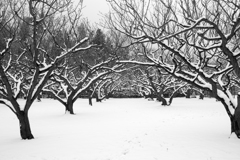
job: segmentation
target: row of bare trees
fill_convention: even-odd
[[[114,49],[114,42],[99,29],[95,31],[91,29],[87,22],[82,20],[81,15],[82,5],[82,1],[62,0],[63,1],[53,0],[8,0],[0,3],[0,97],[0,102],[8,107],[18,118],[20,125],[20,133],[22,139],[33,139],[34,137],[31,131],[28,115],[29,110],[34,102],[41,93],[50,94],[62,104],[65,106],[66,111],[74,115],[73,105],[79,96],[91,88],[96,88],[90,92],[90,96],[95,92],[99,92],[100,89],[96,89],[101,81],[106,81],[117,73],[123,71],[123,64],[115,64],[116,58],[115,53],[118,51]],[[19,103],[19,97],[25,97],[26,101],[22,107]],[[60,94],[64,95],[65,99],[61,98]]]
[[[240,50],[239,46],[240,20],[240,2],[237,0],[178,0],[174,1],[168,0],[113,0],[109,2],[112,11],[106,17],[107,27],[112,30],[117,30],[128,37],[126,45],[135,46],[143,45],[142,49],[135,53],[144,57],[144,60],[125,59],[121,63],[129,63],[137,65],[142,65],[155,67],[165,73],[169,74],[173,77],[192,85],[202,90],[210,92],[223,104],[231,122],[231,130],[240,138],[240,108],[229,89],[231,85],[239,86],[240,73],[239,60]],[[146,48],[147,52],[143,52]]]
[[[20,131],[22,139],[33,139],[28,116],[28,111],[41,92],[49,94],[61,103],[70,114],[74,114],[73,106],[77,99],[84,94],[88,96],[90,105],[94,96],[100,101],[116,90],[130,89],[141,94],[147,92],[156,94],[158,99],[164,105],[170,105],[175,94],[180,91],[184,92],[190,85],[200,92],[205,91],[212,93],[224,106],[231,121],[231,130],[240,138],[240,113],[238,105],[230,91],[231,86],[239,87],[240,70],[238,62],[240,51],[239,45],[240,13],[240,3],[236,0],[179,0],[175,1],[167,0],[116,0],[108,1],[112,9],[106,17],[106,25],[110,30],[111,36],[106,36],[100,29],[93,31],[86,22],[81,20],[82,1],[62,0],[8,0],[0,3],[0,103],[5,104],[18,117],[20,124]],[[26,99],[25,104],[21,107],[18,100],[23,95]],[[168,101],[162,95],[167,92],[171,95]]]

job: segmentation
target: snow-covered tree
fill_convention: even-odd
[[[99,79],[91,91],[91,93],[89,97],[89,101],[90,103],[88,104],[92,105],[92,98],[95,97],[97,102],[101,102],[104,99],[108,99],[109,97],[109,93],[110,95],[113,91],[113,88],[111,87],[113,83],[117,80],[117,75],[121,74],[118,72],[119,73],[113,72],[115,73],[111,73]]]
[[[108,20],[109,27],[129,37],[130,44],[136,44],[153,45],[155,50],[143,55],[149,60],[147,62],[135,61],[131,63],[158,67],[162,69],[173,76],[198,88],[204,90],[211,92],[223,105],[231,121],[231,132],[234,132],[240,139],[240,114],[238,105],[229,89],[229,85],[231,81],[231,75],[235,74],[238,79],[240,78],[239,56],[240,54],[239,42],[240,18],[240,2],[236,0],[193,0],[195,1],[185,0],[170,1],[160,0],[148,0],[144,1],[130,0],[113,0],[109,2],[113,10],[109,13]],[[169,58],[165,58],[167,55]]]
[[[185,83],[175,78],[169,74],[162,72],[158,69],[155,67],[139,67],[135,70],[134,70],[132,74],[134,78],[131,82],[132,83],[140,89],[142,93],[141,94],[146,97],[157,97],[158,101],[162,102],[162,105],[171,105],[173,98],[177,95],[175,94],[181,93],[181,89],[187,86],[187,83]],[[163,95],[167,95],[167,97],[165,96]]]
[[[82,62],[82,64],[77,66],[73,65],[72,67],[67,61],[60,67],[54,71],[49,83],[48,84],[44,86],[43,91],[51,94],[51,95],[65,106],[66,112],[69,112],[70,114],[74,114],[73,106],[75,101],[76,101],[83,92],[87,90],[95,83],[105,76],[111,73],[117,72],[121,72],[121,64],[115,65],[110,66],[109,64],[113,61],[115,60],[112,59],[108,59],[108,60],[92,66],[86,63]],[[79,72],[78,74],[73,71],[76,70]],[[85,65],[85,69],[83,69],[82,65]]]
[[[56,68],[63,63],[64,59],[71,54],[77,54],[92,47],[94,45],[86,45],[86,43],[89,39],[88,37],[80,38],[79,34],[76,30],[78,24],[79,25],[82,0],[77,4],[72,2],[71,0],[64,0],[60,1],[56,0],[27,0],[14,0],[5,2],[10,6],[9,13],[11,20],[7,21],[11,29],[15,28],[14,32],[4,41],[6,42],[4,47],[0,52],[0,62],[1,60],[0,71],[1,78],[0,95],[4,98],[0,101],[10,108],[20,121],[20,131],[22,139],[33,139],[34,137],[31,131],[28,115],[28,112],[34,102],[49,79],[53,75]],[[26,100],[23,106],[20,106],[18,100],[20,93],[24,93]],[[23,28],[20,31],[21,25],[29,28],[27,34],[22,34]],[[71,38],[66,36],[70,34],[65,34],[65,32],[71,33]],[[69,44],[65,43],[67,38],[71,43]],[[14,69],[18,67],[18,71]],[[63,35],[62,37],[58,35]]]

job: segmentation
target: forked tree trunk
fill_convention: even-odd
[[[174,97],[176,96],[177,92],[176,90],[170,97],[169,100],[168,105],[171,105],[172,102]]]
[[[162,102],[163,107],[164,106],[167,105],[167,101],[166,100],[162,95],[163,94],[158,93],[160,94],[157,94],[157,100],[161,102]]]
[[[17,116],[19,120],[20,126],[20,134],[22,139],[33,139],[34,137],[31,132],[30,124],[29,122],[28,113],[23,111],[19,111],[21,112],[17,113]]]

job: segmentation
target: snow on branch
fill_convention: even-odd
[[[88,47],[79,47],[88,41],[89,39],[90,38],[86,37],[84,38],[79,42],[74,45],[74,46],[69,49],[64,49],[64,50],[60,55],[56,57],[54,61],[50,64],[48,65],[44,64],[44,67],[40,69],[40,71],[41,73],[49,70],[49,68],[53,67],[58,62],[68,55],[68,54],[72,53],[76,53],[78,52],[87,50],[97,45],[92,44],[87,46]]]
[[[123,63],[128,64],[142,65],[150,66],[154,66],[157,64],[150,62],[142,62],[138,61],[126,60],[120,60],[122,61],[117,61],[117,63],[120,63],[125,64]]]
[[[10,49],[11,45],[13,42],[15,38],[13,37],[8,39],[7,38],[6,47],[1,51],[0,52],[0,59],[3,55],[4,57],[4,53],[5,55]]]
[[[23,82],[23,74],[21,70],[18,74],[13,75],[9,72],[7,72],[8,76],[11,77],[12,81],[13,81],[12,83],[13,89],[12,87],[13,93],[15,95],[13,95],[15,99],[17,98],[21,90],[21,86]]]
[[[12,59],[12,54],[10,54],[9,57],[8,63],[7,64],[5,68],[4,69],[5,74],[11,67]]]
[[[0,100],[0,104],[3,104],[7,106],[13,113],[17,115],[17,113],[15,109],[13,108],[15,107],[10,106],[12,105],[7,103],[10,101]]]
[[[89,86],[99,79],[99,78],[104,76],[110,73],[108,72],[110,71],[107,71],[103,72],[99,74],[98,74],[92,78],[91,79],[91,80],[86,83],[88,84],[85,84],[85,85],[80,88],[82,89],[77,90],[77,91],[74,97],[72,98],[75,99],[79,96],[80,92],[81,93],[88,88],[89,88]]]

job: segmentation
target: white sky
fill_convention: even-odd
[[[83,16],[83,17],[87,17],[89,21],[93,23],[96,22],[96,23],[100,21],[99,20],[103,17],[101,17],[101,13],[107,13],[109,9],[108,10],[109,6],[108,8],[108,2],[105,0],[83,0],[83,4],[84,8],[82,12]]]

